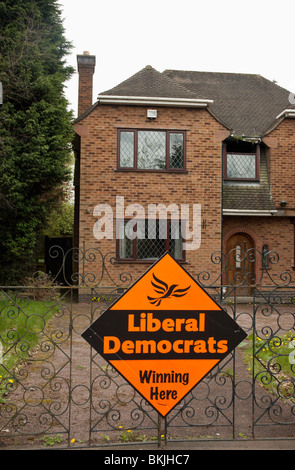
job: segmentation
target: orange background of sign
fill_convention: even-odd
[[[185,338],[190,337],[192,343],[199,338],[198,333],[202,333],[202,339],[206,340],[210,330],[214,341],[214,333],[217,327],[217,336],[224,320],[227,334],[223,339],[227,342],[233,333],[238,334],[239,327],[228,315],[170,255],[166,253],[110,307],[82,335],[132,386],[151,404],[158,413],[164,417],[208,374],[224,356],[224,354],[214,358],[207,358],[197,353],[186,359],[184,354],[174,359],[162,359],[164,351],[160,351],[160,357],[155,359],[155,355],[146,354],[144,359],[136,359],[136,354],[129,355],[126,360],[121,358],[119,353],[112,356],[116,359],[111,359],[100,349],[104,344],[104,338],[116,331],[118,341],[129,341],[134,343],[137,339],[142,340],[149,318],[147,314],[155,314],[155,318],[163,320],[173,311],[175,320],[183,320],[190,317],[197,319],[199,330],[185,331]],[[148,339],[154,338],[154,342],[159,345],[161,341],[179,339],[179,329],[175,337],[173,332],[161,327],[156,330],[155,337],[148,332]],[[161,383],[153,373],[158,374],[170,374],[172,380]],[[188,380],[186,384],[181,381],[173,380],[173,374],[188,374]],[[144,371],[152,371],[150,381],[140,380]],[[240,329],[239,337],[235,337],[234,343],[238,344],[247,334]],[[206,313],[209,321],[208,331],[206,331],[205,316],[199,317],[202,312]],[[112,316],[118,320],[115,326],[112,322]],[[105,319],[107,319],[105,328],[108,333],[103,333]],[[136,316],[136,328],[132,322]],[[200,317],[204,324],[200,329]],[[159,395],[154,396],[157,386]],[[148,297],[154,298],[152,302]],[[118,314],[122,316],[120,320]],[[138,326],[140,321],[140,331]]]
[[[164,417],[168,414],[171,409],[189,392],[219,361],[219,359],[184,359],[171,361],[163,360],[132,360],[128,361],[116,360],[110,361],[114,368],[125,377],[130,384],[135,387],[148,402]],[[189,373],[189,380],[187,384],[179,383],[141,383],[139,374],[140,370],[152,370],[158,373],[170,373],[174,370],[174,373]],[[158,387],[158,390],[177,390],[177,399],[174,400],[170,398],[162,400],[150,399],[151,391],[151,387]]]
[[[133,285],[131,289],[124,294],[109,310],[140,310],[144,311],[163,310],[220,310],[221,309],[183,268],[168,254],[166,254],[148,271]],[[162,300],[159,306],[154,305],[148,300],[147,296],[159,298],[161,294],[155,292],[154,288],[151,282],[156,282],[153,278],[153,274],[159,279],[165,282],[169,286],[177,283],[179,290],[191,286],[184,297],[169,297]]]

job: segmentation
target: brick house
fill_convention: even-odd
[[[209,270],[212,279],[220,274],[220,264],[212,263],[211,254],[215,252],[232,253],[236,255],[228,258],[228,275],[231,282],[245,264],[253,275],[250,282],[259,279],[263,265],[274,272],[294,269],[295,195],[294,189],[295,177],[295,106],[290,103],[289,92],[259,75],[166,70],[161,73],[148,66],[112,89],[99,94],[93,104],[92,97],[95,57],[85,53],[78,56],[79,87],[78,116],[75,122],[76,179],[76,245],[99,248],[103,253],[115,252],[116,261],[114,269],[122,273],[122,267],[136,279],[165,251],[169,251],[176,259],[188,265],[189,272],[193,275]],[[280,256],[280,268],[272,264],[263,253],[276,250]],[[252,248],[263,255],[252,263],[250,254]],[[104,236],[97,236],[99,228],[102,234],[102,219],[110,232]],[[112,209],[108,219],[102,210],[104,206]],[[158,211],[160,203],[166,210],[166,215]],[[249,261],[241,261],[245,250]]]

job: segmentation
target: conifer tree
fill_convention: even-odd
[[[66,63],[66,57],[72,47],[65,37],[60,10],[56,0],[0,0],[0,79],[3,89],[3,103],[0,108],[0,282],[6,285],[20,279],[33,255],[38,237],[60,193],[61,186],[69,177],[67,164],[71,158],[72,118],[64,93],[65,83],[74,71]]]

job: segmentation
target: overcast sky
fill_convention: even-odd
[[[147,65],[151,65],[160,72],[167,69],[245,73],[259,74],[270,80],[275,80],[281,86],[295,93],[294,39],[295,23],[295,0],[272,1],[268,0],[177,0],[59,0],[64,20],[65,36],[73,45],[72,53],[68,58],[68,63],[76,67],[76,55],[87,51],[96,56],[96,68],[94,78],[94,102],[99,93],[115,86]],[[77,100],[78,78],[76,73],[67,84],[67,97],[75,114],[77,113]]]

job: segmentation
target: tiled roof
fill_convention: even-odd
[[[255,136],[263,136],[269,128],[277,122],[276,117],[287,108],[295,108],[295,106],[289,103],[289,91],[266,79],[259,75],[249,74],[222,73],[167,70],[161,73],[150,66],[146,67],[110,90],[105,91],[99,95],[132,96],[204,99],[213,100],[209,110],[236,135]]]
[[[177,98],[206,98],[205,96],[197,95],[192,91],[185,88],[174,80],[159,72],[149,65],[113,88],[102,93],[99,95],[129,96]]]
[[[215,100],[211,106],[212,111],[223,121],[229,126],[236,135],[255,136],[263,136],[275,121],[277,116],[285,109],[292,107],[289,102],[289,91],[283,88],[259,75],[249,74],[222,73],[206,72],[192,72],[167,70],[162,73],[195,93],[206,94],[207,98]]]

